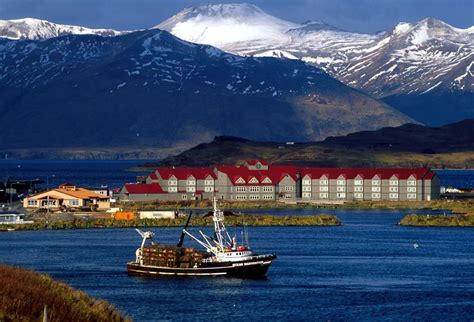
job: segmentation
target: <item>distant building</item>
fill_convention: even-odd
[[[48,208],[56,210],[61,209],[73,209],[94,208],[98,210],[105,210],[110,208],[110,200],[108,196],[105,196],[83,188],[79,188],[70,184],[64,184],[55,189],[42,192],[28,197],[23,200],[23,206],[28,209],[41,208]]]
[[[440,193],[440,186],[439,179],[434,172],[426,168],[305,168],[293,166],[270,166],[266,160],[250,160],[239,166],[217,166],[213,169],[207,168],[159,168],[148,176],[145,184],[128,184],[123,187],[120,196],[120,200],[172,200],[209,199],[216,195],[219,199],[240,201],[273,200],[306,201],[323,201],[402,200],[414,201],[439,199]]]
[[[0,212],[0,225],[11,225],[22,224],[33,223],[33,221],[26,221],[24,220],[25,216],[23,213],[16,212],[12,211],[14,212]]]

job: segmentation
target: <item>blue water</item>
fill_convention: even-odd
[[[270,269],[267,279],[255,280],[228,278],[140,278],[127,276],[124,263],[133,259],[135,248],[140,244],[139,236],[133,229],[17,232],[0,234],[0,262],[23,266],[46,273],[96,297],[107,299],[136,321],[175,320],[394,320],[472,320],[474,316],[474,230],[453,228],[414,228],[397,226],[397,222],[408,211],[380,210],[336,210],[344,225],[340,227],[267,227],[249,228],[251,246],[259,252],[274,252],[279,256]],[[175,243],[180,232],[177,228],[154,229],[160,242]],[[414,243],[420,244],[418,249],[413,248]]]
[[[50,187],[55,187],[65,182],[88,187],[106,185],[112,188],[122,187],[124,183],[136,182],[136,176],[146,174],[144,173],[127,171],[132,167],[142,164],[144,161],[64,161],[38,160],[0,160],[0,181],[6,181],[7,177],[13,180],[24,180],[39,179],[45,181],[44,187],[47,180]]]
[[[440,178],[441,187],[442,186],[461,188],[474,188],[474,170],[436,170],[436,172]]]

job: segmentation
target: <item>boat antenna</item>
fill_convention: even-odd
[[[190,212],[187,219],[184,227],[182,231],[179,239],[177,245],[177,247],[182,247],[185,235],[185,231],[187,228],[190,222],[192,215],[192,211],[190,211]]]

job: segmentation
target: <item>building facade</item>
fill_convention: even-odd
[[[82,209],[87,208],[101,210],[105,210],[110,208],[110,198],[108,197],[83,188],[79,188],[72,185],[66,184],[59,186],[59,188],[50,190],[29,196],[23,199],[23,207],[29,209],[39,209],[41,208],[57,210],[62,209]]]
[[[215,196],[221,200],[244,201],[273,200],[304,201],[356,201],[371,200],[376,201],[383,200],[404,201],[431,200],[438,199],[440,195],[440,186],[439,179],[434,172],[426,168],[306,168],[291,166],[272,166],[263,160],[249,160],[242,166],[217,166],[213,169],[209,168],[160,168],[146,178],[146,183],[141,185],[154,185],[157,193],[147,195],[145,200],[174,200],[209,199]],[[126,198],[122,193],[119,200],[131,200],[129,194]],[[126,189],[140,188],[139,183]],[[137,193],[132,199],[144,198]]]

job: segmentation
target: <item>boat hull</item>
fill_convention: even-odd
[[[127,265],[127,270],[129,275],[147,276],[220,276],[243,277],[258,277],[265,276],[272,262],[277,257],[273,255],[264,255],[257,258],[244,261],[232,262],[224,262],[202,263],[201,267],[189,268],[154,266],[144,265],[134,262],[129,262]]]

